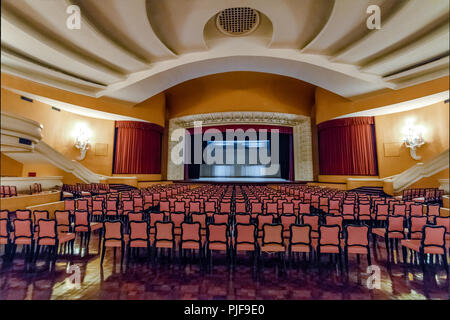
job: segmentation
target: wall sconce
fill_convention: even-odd
[[[402,130],[403,136],[403,140],[407,148],[410,148],[410,153],[411,157],[415,160],[419,160],[422,158],[416,154],[416,150],[425,143],[423,136],[425,130],[423,126],[414,125],[414,120],[408,119],[406,125]]]
[[[87,125],[83,123],[80,123],[76,125],[74,130],[72,134],[75,140],[74,146],[78,149],[80,150],[80,156],[76,159],[80,161],[84,159],[86,155],[86,151],[90,148],[90,139],[92,135],[92,134],[91,130],[87,127]]]

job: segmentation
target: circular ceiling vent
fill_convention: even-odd
[[[218,13],[216,20],[216,25],[220,31],[227,35],[234,36],[240,36],[248,34],[255,30],[257,28],[260,19],[259,14],[256,10],[248,7],[238,7],[236,8],[229,8],[222,11]]]

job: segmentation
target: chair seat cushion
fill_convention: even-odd
[[[59,233],[58,236],[59,242],[60,244],[65,243],[67,242],[75,239],[75,234],[73,233]]]
[[[130,241],[130,247],[139,248],[144,248],[148,246],[148,242],[144,240],[132,240],[134,241]]]
[[[255,246],[254,244],[240,243],[235,246],[236,251],[255,251]]]
[[[189,242],[182,242],[181,247],[183,249],[192,249],[199,250],[201,246],[201,244],[197,242],[191,241],[187,241]]]
[[[320,252],[323,253],[339,253],[340,251],[338,246],[326,245],[321,245],[320,248]]]
[[[277,244],[269,244],[261,246],[261,251],[266,252],[285,252],[285,247],[283,245]]]
[[[155,245],[156,248],[173,248],[174,244],[172,241],[164,240],[158,240],[160,241],[156,241],[154,245]]]
[[[373,228],[372,231],[372,233],[376,235],[381,237],[385,237],[386,231],[386,229],[384,228]]]
[[[208,245],[208,249],[210,250],[225,251],[227,250],[227,245],[223,243],[211,243]]]
[[[294,252],[309,252],[311,251],[309,246],[307,245],[301,244],[297,244],[295,245],[291,245],[291,251]]]

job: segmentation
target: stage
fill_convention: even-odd
[[[201,178],[193,179],[188,180],[191,182],[196,182],[205,183],[209,182],[220,183],[275,183],[286,183],[290,182],[289,180],[278,178],[268,178],[248,177],[199,177]]]

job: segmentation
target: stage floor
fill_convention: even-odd
[[[203,177],[196,179],[192,179],[189,181],[196,182],[228,182],[226,183],[233,182],[237,182],[241,183],[245,182],[254,183],[285,183],[289,182],[288,180],[279,178],[267,178],[247,177]]]

